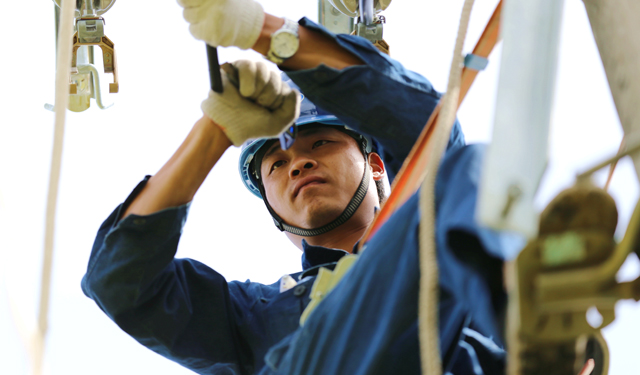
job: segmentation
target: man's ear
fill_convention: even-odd
[[[377,153],[371,152],[368,156],[368,160],[370,167],[372,170],[372,176],[375,181],[382,181],[385,176],[386,172],[385,168],[384,163],[381,158]]]

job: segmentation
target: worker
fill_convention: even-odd
[[[82,284],[83,290],[119,326],[146,347],[201,374],[411,374],[420,372],[417,327],[419,195],[412,196],[369,242],[340,282],[319,304],[310,304],[309,294],[322,269],[331,269],[352,254],[384,197],[378,183],[386,176],[392,181],[441,96],[427,80],[377,51],[369,41],[352,35],[334,35],[304,17],[297,23],[266,14],[254,0],[179,0],[193,35],[214,45],[255,49],[288,72],[284,80],[262,63],[239,61],[233,64],[238,73],[238,88],[223,74],[224,93],[211,92],[202,104],[204,114],[172,157],[153,177],[146,177],[100,226]],[[436,243],[440,273],[439,334],[444,372],[475,374],[503,373],[504,367],[500,321],[505,299],[501,277],[502,261],[514,255],[520,244],[510,236],[480,227],[474,218],[482,146],[464,146],[464,137],[456,121],[438,176],[436,190]],[[244,146],[239,163],[244,184],[263,200],[277,225],[302,252],[303,271],[284,277],[272,285],[227,280],[206,265],[190,259],[173,259],[191,200],[220,157],[231,145]],[[295,122],[298,126],[298,137],[289,149],[282,149],[274,138]],[[306,96],[301,101],[297,88]],[[243,223],[243,232],[252,230]]]

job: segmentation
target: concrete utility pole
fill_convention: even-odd
[[[612,0],[608,1],[594,0],[583,0],[586,8],[587,12],[604,67],[611,91],[624,132],[627,146],[631,146],[640,142],[640,0]],[[636,153],[633,157],[636,172],[640,178],[640,154]]]

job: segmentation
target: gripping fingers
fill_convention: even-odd
[[[270,70],[269,75],[269,82],[265,85],[263,89],[256,98],[256,102],[262,106],[271,110],[276,109],[282,105],[283,95],[287,92],[283,92],[283,85],[288,87],[280,78],[279,74]]]
[[[265,85],[267,85],[269,77],[269,70],[266,64],[247,60],[239,60],[232,64],[237,70],[240,83],[239,89],[242,96],[251,99],[255,101],[260,93],[261,93]]]
[[[245,60],[241,60],[234,63],[234,65],[238,71],[240,82],[240,91],[241,95],[251,99],[261,106],[267,109],[272,110],[276,109],[281,106],[284,100],[283,95],[287,94],[290,90],[288,86],[283,82],[278,73],[271,71],[267,63]]]
[[[285,129],[297,119],[299,115],[300,107],[300,93],[296,90],[289,89],[289,92],[285,95],[281,95],[282,101],[282,105],[274,109],[273,115],[278,118],[281,123],[287,125],[282,129]]]
[[[272,80],[274,88],[277,93],[277,95],[272,103],[267,106],[270,110],[275,110],[283,105],[285,100],[288,95],[291,95],[292,89],[281,79],[280,74],[274,73],[275,77],[272,78],[276,80],[274,81]],[[274,86],[279,86],[277,88]]]

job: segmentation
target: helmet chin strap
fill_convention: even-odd
[[[266,206],[272,217],[277,228],[281,231],[286,231],[293,234],[305,237],[317,236],[328,232],[343,224],[350,219],[360,206],[366,196],[369,187],[370,175],[369,166],[366,154],[362,149],[365,161],[363,176],[357,190],[351,199],[348,205],[338,217],[329,223],[318,228],[310,229],[301,228],[290,225],[284,222],[272,208],[268,202],[265,190],[262,183],[259,184],[259,188]]]

